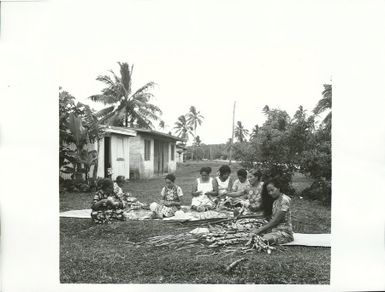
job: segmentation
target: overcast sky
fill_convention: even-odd
[[[88,96],[99,93],[103,85],[94,79],[100,74],[105,74],[111,69],[118,71],[118,61],[134,64],[133,85],[134,90],[152,80],[159,85],[153,91],[156,97],[153,102],[162,109],[167,131],[171,131],[178,116],[188,112],[190,106],[194,105],[204,117],[204,121],[197,131],[204,143],[224,143],[231,135],[233,101],[237,102],[235,119],[241,121],[249,131],[256,124],[262,125],[264,118],[261,111],[265,105],[286,110],[291,116],[301,104],[305,109],[312,110],[320,98],[324,83],[329,83],[332,76],[331,51],[328,35],[331,29],[328,23],[329,5],[320,1],[267,1],[255,3],[250,1],[157,1],[143,1],[115,2],[105,5],[86,2],[78,3],[69,1],[55,5],[61,16],[57,21],[56,41],[60,50],[55,51],[59,81],[60,85],[81,101],[88,103],[97,110],[104,106],[87,100]],[[5,6],[3,10],[10,16],[14,8]],[[18,19],[9,17],[6,23],[16,23]]]

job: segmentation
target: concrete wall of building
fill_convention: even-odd
[[[144,137],[138,134],[136,137],[132,137],[129,142],[130,142],[130,168],[131,172],[130,174],[130,178],[136,179],[149,178],[153,176],[154,161],[153,158],[154,157],[153,150],[153,139],[145,138],[151,140],[150,153],[150,160],[145,162],[144,157],[144,147],[145,149]]]
[[[176,151],[176,143],[174,142],[170,142],[169,144],[168,142],[169,153],[168,158],[169,156],[168,168],[168,172],[170,173],[174,173],[176,170],[178,154]],[[172,147],[174,153],[172,154]],[[174,159],[172,161],[172,155]],[[172,146],[173,144],[173,148]]]
[[[130,167],[131,173],[130,178],[137,179],[145,179],[154,177],[154,139],[158,139],[151,135],[138,133],[136,137],[131,137],[129,141],[130,143]],[[179,155],[176,151],[176,147],[175,142],[171,141],[172,142],[168,142],[168,152],[167,170],[170,174],[176,171],[176,169]],[[145,161],[144,157],[145,145],[145,140],[150,140],[150,160]],[[174,146],[174,161],[171,160],[171,148],[172,143]]]

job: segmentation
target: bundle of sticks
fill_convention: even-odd
[[[252,229],[257,228],[266,223],[265,219],[247,218],[236,219],[238,218],[217,223],[214,227],[214,224],[209,224],[208,233],[193,234],[189,232],[174,235],[156,236],[148,239],[147,244],[153,246],[159,247],[166,246],[175,250],[187,249],[200,244],[202,246],[212,248],[221,248],[224,250],[231,246],[238,246],[242,251],[255,250],[259,252],[264,251],[270,253],[273,248],[259,236],[252,233]]]

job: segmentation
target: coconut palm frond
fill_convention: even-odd
[[[115,98],[116,102],[120,100],[125,94],[125,92],[121,86],[116,85],[116,86],[111,87],[107,87],[101,90],[104,96],[105,95],[113,96]]]
[[[89,97],[91,100],[102,103],[105,105],[110,105],[119,102],[119,98],[116,97],[119,95],[116,95],[112,92],[108,92],[108,94],[94,95]]]
[[[147,92],[147,90],[148,90],[156,86],[157,84],[154,82],[149,82],[143,86],[136,91],[132,96],[134,98],[136,98],[136,96],[140,95]]]
[[[150,99],[154,97],[155,96],[151,93],[140,93],[142,94],[138,94],[134,96],[134,95],[129,98],[132,99],[140,101],[144,103],[150,102],[149,101]]]
[[[131,100],[131,102],[135,107],[140,108],[144,108],[148,110],[153,112],[154,113],[162,114],[162,113],[161,109],[157,106],[147,102],[143,101],[139,99],[135,99]]]
[[[330,84],[326,84],[322,85],[324,86],[324,91],[322,93],[323,96],[329,98],[333,97],[332,96],[332,85]]]
[[[153,124],[152,124],[151,120],[146,117],[142,115],[136,113],[136,112],[132,114],[134,115],[133,116],[136,121],[136,123],[139,127],[144,128],[152,129],[153,128]]]
[[[148,103],[146,104],[145,104],[144,108],[149,111],[150,111],[155,114],[160,115],[164,114],[163,113],[159,107],[155,105]]]
[[[330,84],[324,84],[324,89],[322,93],[323,98],[319,100],[318,104],[316,106],[313,111],[314,114],[319,114],[326,110],[331,109],[332,105],[332,85]]]
[[[111,106],[106,108],[105,108],[97,112],[95,115],[97,118],[102,118],[114,111],[115,107],[116,106]]]
[[[110,74],[114,77],[114,83],[115,87],[117,85],[121,85],[121,86],[123,85],[120,78],[119,78],[113,70],[112,70],[107,71],[111,73]]]
[[[138,110],[137,113],[144,118],[150,119],[153,120],[159,120],[159,117],[155,114],[150,111],[149,111],[145,109],[142,108]]]
[[[314,114],[319,114],[325,111],[326,110],[331,108],[331,98],[322,98],[317,104],[313,111]]]
[[[99,122],[102,124],[109,124],[109,123],[117,113],[114,111],[113,111],[100,118]]]
[[[100,81],[104,83],[109,87],[113,87],[117,84],[111,79],[111,77],[107,75],[101,75],[97,76],[96,80],[99,81]]]

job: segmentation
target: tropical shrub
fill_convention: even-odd
[[[301,194],[303,197],[312,200],[316,200],[320,201],[325,205],[330,205],[331,203],[331,181],[330,181],[323,179],[317,179],[317,180],[313,182],[311,186],[303,190]]]

